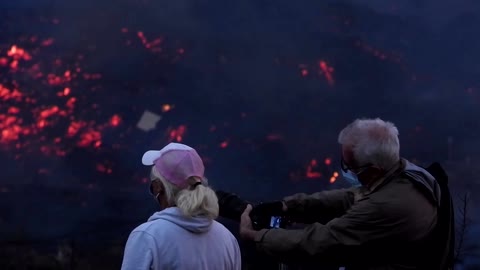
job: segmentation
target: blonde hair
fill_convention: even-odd
[[[193,217],[198,216],[203,216],[211,219],[215,219],[218,217],[219,211],[218,199],[215,192],[208,186],[208,182],[207,178],[191,177],[187,180],[190,184],[188,187],[183,189],[171,183],[158,173],[158,172],[153,165],[151,173],[151,181],[159,180],[163,185],[167,201],[170,206],[177,206],[185,216]],[[198,182],[201,182],[202,184],[194,187],[193,184]]]

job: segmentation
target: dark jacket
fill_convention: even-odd
[[[396,167],[391,170],[371,188],[355,188],[320,192],[311,195],[298,194],[284,198],[293,220],[301,220],[305,223],[314,223],[300,230],[261,230],[256,239],[258,249],[283,261],[309,265],[328,264],[345,266],[349,269],[425,269],[432,270],[425,265],[430,244],[429,240],[437,224],[437,213],[441,200],[441,191],[438,183],[429,172],[403,159]]]

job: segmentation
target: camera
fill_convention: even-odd
[[[264,229],[269,229],[286,228],[289,223],[289,219],[283,211],[283,205],[281,201],[255,204],[249,202],[242,199],[235,194],[222,191],[215,191],[218,198],[219,208],[220,209],[219,214],[221,217],[237,221],[239,222],[241,216],[248,204],[252,204],[253,208],[250,214],[250,218],[252,219],[252,223],[255,230]]]

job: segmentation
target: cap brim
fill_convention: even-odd
[[[161,155],[161,151],[157,151],[151,150],[146,152],[145,152],[142,158],[142,164],[148,166],[154,165],[154,161],[160,157]]]

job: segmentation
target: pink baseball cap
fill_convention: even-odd
[[[178,143],[171,143],[160,150],[152,150],[148,151],[143,155],[142,160],[143,165],[152,166],[150,165],[155,165],[156,170],[169,182],[181,188],[186,188],[189,184],[187,180],[193,176],[204,178],[204,165],[202,160],[196,151],[196,150],[186,145]]]

